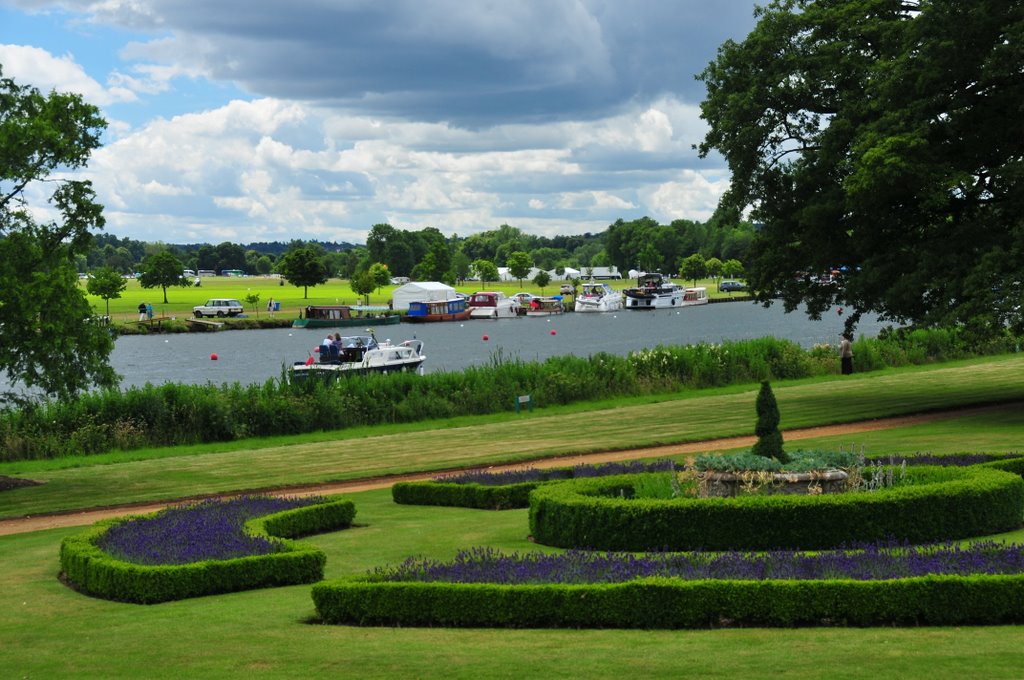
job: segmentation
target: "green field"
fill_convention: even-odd
[[[0,538],[0,637],[4,648],[3,677],[299,677],[322,676],[409,678],[618,678],[628,674],[642,677],[947,678],[1022,678],[1021,627],[832,629],[729,629],[698,631],[403,629],[310,625],[313,609],[307,585],[263,590],[147,606],[129,605],[88,598],[65,588],[56,578],[60,538],[79,529],[58,529]],[[512,421],[488,418],[302,438],[174,451],[145,452],[24,467],[55,485],[2,493],[0,514],[11,516],[35,492],[32,514],[62,507],[112,503],[127,497],[171,496],[249,485],[272,486],[286,479],[357,476],[437,466],[491,462],[523,454],[541,455],[751,432],[755,385],[651,400],[537,412]],[[800,442],[800,446],[864,446],[869,456],[892,452],[1024,451],[1024,357],[1016,356],[859,376],[774,385],[785,429],[989,402],[1013,402],[998,410],[909,427]],[[459,549],[487,544],[510,552],[536,549],[527,536],[526,510],[496,512],[394,505],[387,490],[350,494],[358,509],[355,529],[306,539],[328,553],[327,578],[356,573],[414,555],[449,558]],[[1024,530],[1002,537],[1024,542]],[[0,474],[13,474],[15,464],[8,464]]]
[[[246,303],[247,314],[266,316],[266,303],[271,298],[281,303],[281,310],[278,315],[297,319],[299,311],[308,305],[360,304],[361,300],[351,289],[348,280],[330,279],[328,283],[308,289],[309,298],[303,298],[303,289],[284,283],[279,278],[255,276],[251,277],[204,277],[200,288],[171,287],[167,291],[168,303],[164,305],[162,289],[142,289],[137,280],[129,279],[121,298],[110,301],[110,314],[113,322],[137,322],[139,302],[153,303],[155,316],[190,317],[193,306],[201,304],[210,298],[237,298],[245,304],[245,297],[250,294],[260,294],[260,301],[255,310]],[[484,288],[478,281],[454,286],[459,292],[470,293],[482,290],[498,290],[510,295],[523,291],[535,294],[557,294],[561,282],[554,281],[542,291],[529,281],[524,281],[521,288],[518,281],[499,283],[488,283]],[[385,305],[397,286],[389,285],[370,295],[370,304]],[[697,283],[707,287],[710,297],[738,297],[740,293],[718,293],[715,281],[705,280]],[[95,296],[87,296],[98,314],[105,314],[106,302]],[[620,290],[636,283],[632,280],[612,281],[612,288]]]

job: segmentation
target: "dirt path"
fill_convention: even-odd
[[[749,446],[756,442],[756,436],[750,435],[709,440],[684,444],[614,451],[537,460],[526,463],[487,467],[492,471],[501,471],[527,467],[541,468],[560,467],[578,464],[592,464],[664,456],[684,455]],[[797,429],[784,431],[785,441],[851,434],[913,425],[1001,411],[1007,408],[1019,408],[1019,405],[996,405],[957,410],[880,419],[844,424]],[[102,519],[128,514],[140,514],[153,512],[179,501],[125,505],[64,513],[0,520],[0,536],[64,527],[88,525]],[[343,482],[279,489],[263,489],[260,493],[295,496],[324,495],[388,488],[397,482],[424,480],[437,476],[438,472],[431,472],[352,480]]]

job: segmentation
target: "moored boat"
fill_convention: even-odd
[[[471,319],[488,319],[515,318],[519,312],[519,306],[515,301],[507,297],[503,292],[481,291],[473,294],[466,300],[471,312]]]
[[[706,287],[693,287],[691,288],[685,288],[682,303],[683,306],[687,306],[707,304],[709,301]]]
[[[354,375],[372,373],[384,373],[414,371],[421,366],[426,357],[423,353],[423,342],[419,340],[407,340],[397,345],[387,342],[379,343],[373,334],[367,335],[342,337],[331,343],[324,342],[317,348],[319,356],[312,355],[304,362],[297,362],[289,369],[292,380],[302,380],[314,375],[322,377],[333,377],[341,375]]]
[[[563,301],[560,295],[550,297],[536,297],[531,300],[525,311],[525,316],[547,316],[561,314],[565,312]]]
[[[406,322],[415,323],[454,321],[464,320],[470,318],[471,310],[467,307],[465,299],[457,298],[441,301],[410,302],[408,311],[401,319]]]
[[[591,281],[583,284],[581,293],[576,298],[574,309],[577,312],[607,312],[620,310],[623,306],[622,295],[610,287],[608,283]]]
[[[648,310],[677,307],[682,305],[684,294],[684,288],[657,272],[639,275],[637,281],[637,287],[624,290],[625,300],[625,308],[631,310]]]
[[[293,320],[292,328],[323,328],[346,327],[360,327],[397,324],[400,320],[400,315],[393,313],[389,313],[389,308],[385,306],[370,306],[326,305],[322,306],[306,306],[304,318]]]

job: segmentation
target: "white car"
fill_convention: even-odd
[[[196,318],[201,318],[204,316],[214,316],[221,317],[230,316],[232,317],[245,312],[241,302],[236,299],[209,299],[202,305],[193,307],[193,313]]]

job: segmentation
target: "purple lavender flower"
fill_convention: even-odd
[[[221,560],[244,556],[268,554],[282,550],[283,543],[263,537],[249,535],[244,530],[244,523],[252,518],[323,502],[323,498],[280,498],[264,496],[245,496],[228,500],[209,500],[166,508],[152,517],[133,519],[112,526],[96,543],[103,551],[121,560],[146,565],[183,564],[209,560]]]
[[[745,580],[780,579],[789,580],[836,579],[874,580],[893,579],[928,575],[1017,574],[1024,572],[1024,546],[1003,544],[989,541],[963,547],[950,543],[915,546],[890,544],[877,544],[811,553],[792,551],[751,552],[631,553],[605,553],[574,550],[553,554],[539,552],[505,555],[491,548],[481,547],[459,552],[453,560],[445,562],[413,557],[398,566],[378,568],[369,573],[374,577],[390,581],[436,581],[466,583],[529,584],[568,583],[576,584],[621,582],[652,576],[681,578],[687,580],[712,579]]]

